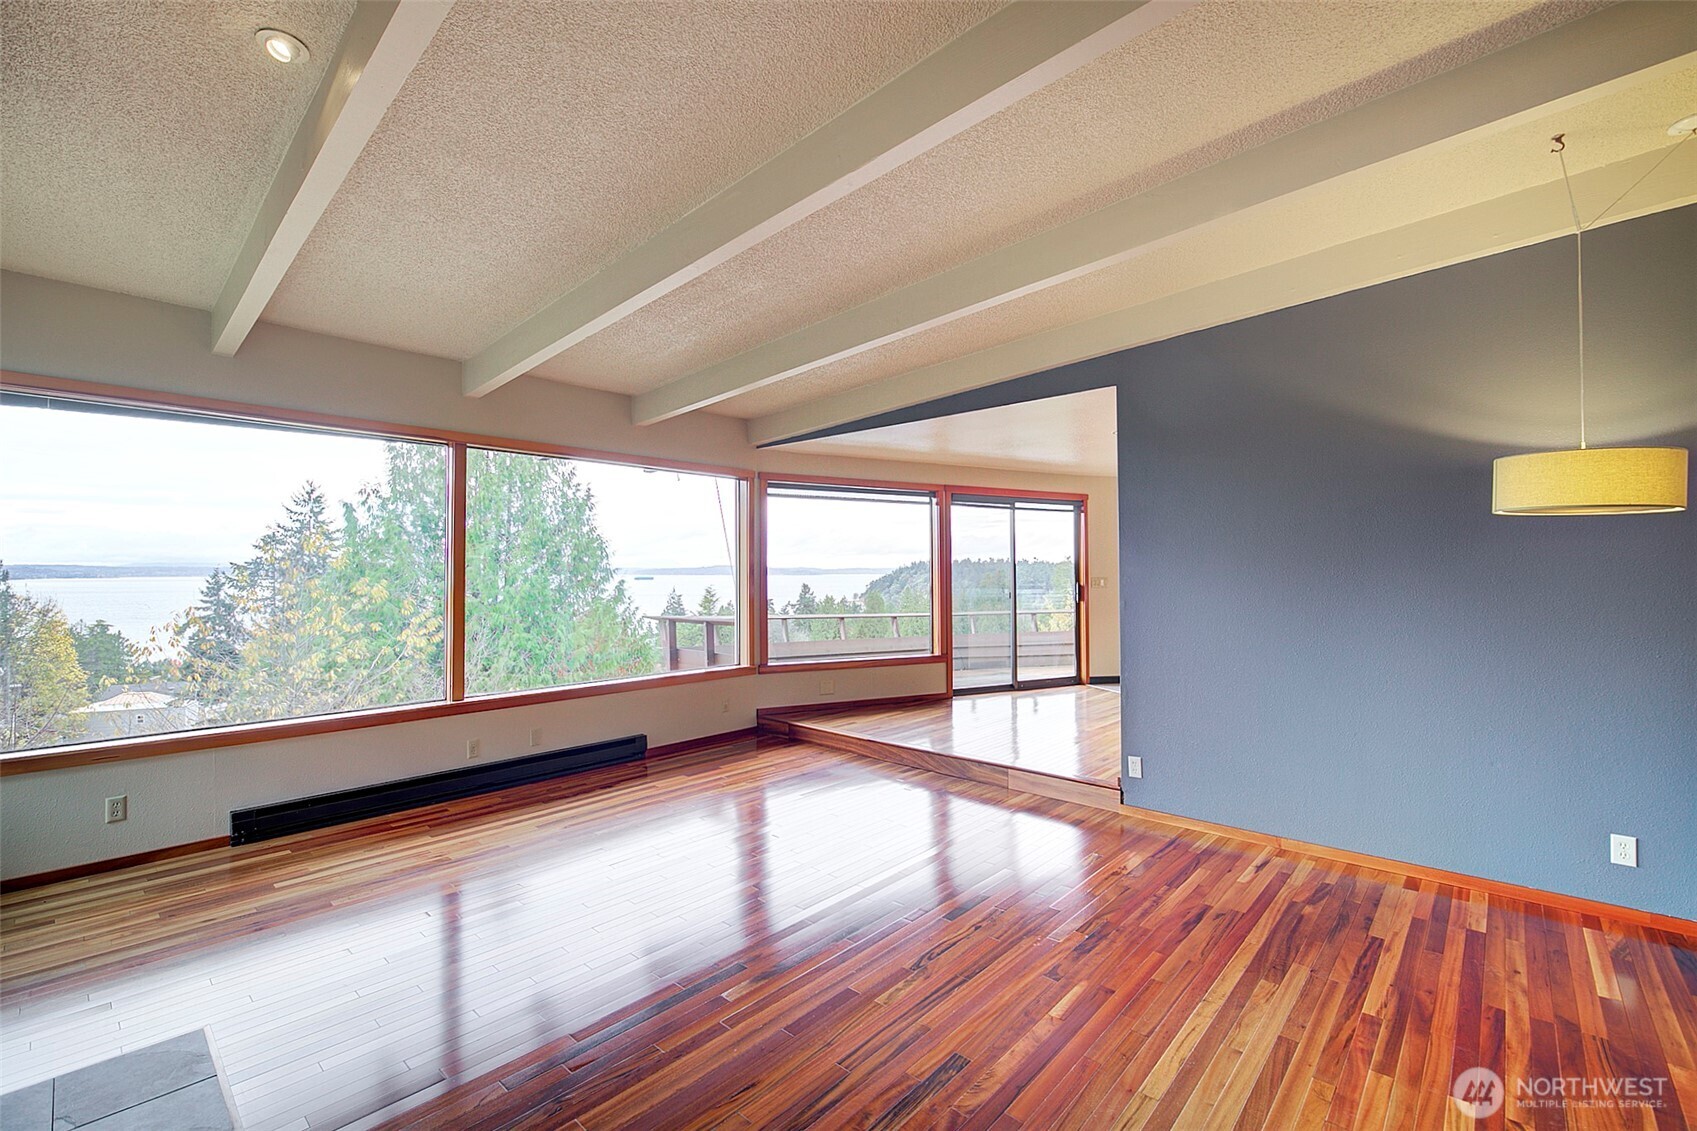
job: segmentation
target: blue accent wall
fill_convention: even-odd
[[[1517,519],[1489,514],[1491,457],[1535,446],[1573,446],[1572,244],[1569,240],[1499,256],[1118,355],[1125,750],[1144,758],[1145,778],[1124,782],[1128,804],[1669,914],[1697,919],[1697,514]],[[1697,213],[1689,208],[1587,236],[1588,351],[1594,444],[1654,442],[1697,447]],[[1607,863],[1610,832],[1639,836],[1639,869]]]

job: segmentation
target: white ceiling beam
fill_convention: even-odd
[[[1194,5],[1195,0],[1036,3],[1022,0],[992,15],[524,321],[463,364],[464,394],[480,397],[679,288],[725,262]]]
[[[1558,180],[1418,222],[1337,245],[1074,324],[1062,326],[748,421],[751,444],[777,443],[884,413],[1200,330],[1571,234],[1567,197]],[[1592,215],[1634,185],[1602,222],[1606,225],[1697,202],[1697,145],[1685,145],[1670,156],[1659,150],[1576,175],[1573,182],[1583,215]]]
[[[1687,65],[1697,54],[1697,4],[1626,3],[1580,19],[1041,233],[824,319],[633,398],[633,420],[644,425],[702,408],[1121,263],[1244,211],[1422,151],[1427,153],[1604,95],[1618,84],[1639,80],[1658,68]]]
[[[212,311],[213,353],[227,357],[236,353],[452,6],[452,0],[365,0],[357,5],[304,118],[298,128]]]

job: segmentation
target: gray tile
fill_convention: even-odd
[[[0,1128],[10,1131],[49,1131],[52,1119],[53,1080],[47,1080],[0,1096]]]
[[[166,1094],[85,1125],[89,1131],[234,1131],[234,1125],[218,1079],[210,1078]]]
[[[57,1077],[52,1125],[56,1131],[68,1131],[215,1075],[215,1068],[204,1031],[199,1030]]]

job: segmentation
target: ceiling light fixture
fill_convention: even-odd
[[[1590,448],[1587,441],[1585,407],[1583,268],[1583,233],[1588,226],[1580,221],[1565,160],[1565,134],[1552,137],[1566,188],[1576,236],[1579,409],[1579,448],[1500,457],[1493,463],[1493,513],[1501,515],[1577,515],[1654,513],[1686,510],[1688,494],[1688,452],[1682,448],[1654,447]],[[1590,223],[1594,225],[1663,162],[1659,162]],[[1669,149],[1663,160],[1693,135],[1689,128],[1679,143]],[[1697,130],[1697,117],[1675,125],[1691,122]]]
[[[255,37],[265,55],[278,63],[287,64],[306,61],[310,54],[306,45],[298,38],[284,31],[266,28],[256,32]]]

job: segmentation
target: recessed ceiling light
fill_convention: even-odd
[[[309,51],[306,45],[296,37],[286,32],[275,29],[260,29],[256,34],[256,39],[265,55],[278,63],[287,64],[306,61],[309,57]]]
[[[1669,136],[1680,136],[1697,132],[1697,114],[1693,114],[1679,120],[1669,126],[1667,132]]]

